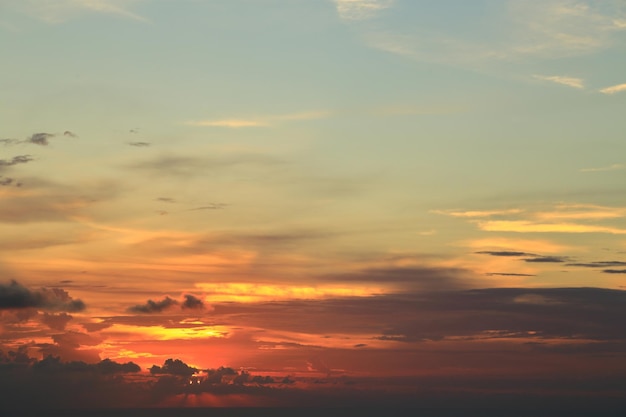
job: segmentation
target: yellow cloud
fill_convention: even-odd
[[[298,121],[321,119],[329,116],[331,112],[323,111],[311,111],[309,112],[303,112],[278,115],[269,115],[247,118],[233,118],[210,120],[189,121],[189,122],[184,123],[191,126],[210,127],[236,128],[257,127],[270,127],[281,122]]]
[[[520,220],[515,221],[481,221],[477,223],[481,230],[488,231],[531,233],[599,233],[622,234],[626,234],[626,230],[602,226],[576,224],[572,223],[538,223],[530,221]]]
[[[609,95],[624,91],[626,91],[626,83],[622,84],[607,87],[600,90],[599,91],[604,94],[609,94]]]
[[[377,294],[381,294],[385,292],[381,287],[339,286],[328,285],[312,286],[281,285],[269,284],[243,283],[199,283],[195,285],[207,294],[205,298],[206,302],[221,302],[226,301],[251,302],[273,300],[298,299],[319,299],[333,297],[348,297],[369,296]]]
[[[523,211],[519,209],[509,209],[507,210],[490,210],[484,211],[480,210],[472,211],[457,211],[435,210],[431,211],[432,213],[446,215],[454,217],[470,218],[477,217],[488,217],[496,215],[517,214]]]
[[[584,82],[582,79],[573,77],[565,76],[554,76],[534,75],[533,77],[537,79],[548,81],[564,85],[575,88],[582,89],[584,88]]]

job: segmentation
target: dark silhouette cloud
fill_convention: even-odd
[[[6,177],[2,178],[4,177],[0,176],[0,186],[9,186],[13,184],[15,180],[14,178]]]
[[[167,296],[162,300],[158,301],[148,300],[146,304],[133,306],[128,309],[130,312],[151,314],[149,313],[159,313],[166,309],[178,304],[179,302]]]
[[[78,137],[75,133],[68,130],[67,130],[63,132],[63,135],[69,137],[75,138]]]
[[[552,256],[538,256],[536,257],[524,259],[525,262],[532,263],[561,263],[565,262],[566,258],[562,257]]]
[[[80,300],[71,298],[66,291],[59,288],[42,288],[38,290],[31,290],[15,281],[12,281],[8,284],[0,284],[0,309],[16,309],[35,308],[45,310],[75,312],[80,311],[85,309],[85,304]]]
[[[487,273],[487,275],[492,276],[511,276],[524,277],[528,277],[537,276],[533,274],[515,273],[505,273],[497,272],[493,272],[491,273]]]
[[[147,147],[151,146],[151,143],[147,142],[138,141],[134,142],[128,142],[128,145],[135,147]]]
[[[185,294],[184,296],[184,300],[181,305],[183,309],[202,309],[204,306],[204,302],[199,298],[191,294]]]
[[[153,365],[150,369],[150,373],[156,375],[160,374],[164,374],[180,376],[190,376],[195,373],[198,372],[198,368],[191,367],[186,364],[178,359],[170,359],[172,358],[166,360],[162,366]]]
[[[604,269],[602,272],[609,274],[626,274],[626,269],[619,270],[615,269]]]
[[[44,313],[41,319],[42,322],[52,329],[57,330],[64,330],[68,322],[72,320],[72,316],[66,313],[62,313],[56,314],[44,312]]]
[[[626,262],[620,261],[596,261],[598,262],[580,263],[569,263],[565,266],[583,267],[588,268],[605,268],[618,266],[626,266]]]
[[[536,255],[531,253],[514,251],[479,251],[474,253],[479,254],[484,254],[493,256],[508,257],[512,257],[533,256],[538,256]]]
[[[9,160],[4,159],[0,159],[0,170],[4,167],[15,166],[13,165],[24,164],[30,162],[34,160],[32,156],[30,155],[18,155]]]
[[[15,144],[20,143],[20,141],[16,139],[5,138],[1,138],[0,140],[0,144],[2,144],[6,146]]]
[[[30,143],[42,146],[47,146],[49,143],[48,139],[53,137],[56,135],[49,133],[34,133],[27,139],[26,140],[27,143]]]

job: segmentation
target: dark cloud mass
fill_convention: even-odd
[[[49,133],[35,133],[30,136],[26,141],[26,142],[42,146],[47,146],[49,143],[48,139],[53,137],[56,135]]]
[[[484,254],[493,256],[508,257],[512,257],[533,256],[537,256],[534,254],[525,252],[511,251],[479,251],[474,253],[479,254]]]
[[[539,256],[532,258],[524,259],[525,262],[532,263],[560,263],[565,262],[565,258],[561,257],[553,256]]]
[[[183,376],[189,376],[199,371],[197,368],[191,367],[186,364],[178,359],[170,359],[172,358],[166,360],[162,366],[153,365],[150,369],[150,374],[163,374]]]
[[[128,309],[130,312],[150,314],[151,313],[159,313],[166,309],[178,304],[179,302],[167,296],[162,300],[158,301],[148,300],[146,304],[133,306]]]
[[[71,298],[66,291],[59,288],[42,288],[38,290],[31,290],[15,281],[5,284],[0,284],[0,309],[16,309],[35,308],[45,310],[58,311],[77,312],[85,309],[85,304],[80,300]]]
[[[487,273],[487,275],[492,276],[509,276],[524,277],[528,277],[537,276],[533,274],[513,273],[508,273],[494,272],[490,272],[492,273]]]
[[[626,262],[620,261],[597,261],[599,262],[579,263],[568,263],[567,266],[583,267],[588,268],[603,268],[619,266],[626,266]]]
[[[136,142],[129,142],[128,145],[136,147],[147,147],[151,146],[151,143],[147,142],[138,141]]]
[[[56,314],[44,312],[44,313],[41,319],[42,322],[52,329],[57,330],[64,330],[68,322],[72,320],[72,316],[66,313],[62,313]]]
[[[626,274],[626,269],[616,270],[618,269],[604,269],[602,272],[609,274]]]
[[[184,300],[181,306],[182,306],[183,309],[201,309],[205,306],[204,305],[203,301],[199,298],[191,294],[185,294],[184,296]]]
[[[15,166],[13,165],[24,164],[33,161],[33,157],[30,155],[18,155],[9,160],[4,159],[0,159],[0,170],[2,167]]]

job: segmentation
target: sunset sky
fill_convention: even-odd
[[[182,397],[178,388],[141,402],[112,394],[112,405],[283,405],[320,398],[332,405],[367,397],[372,401],[419,404],[420,399],[456,397],[469,400],[514,392],[549,400],[569,396],[607,404],[626,403],[626,136],[626,2],[617,0],[0,0],[0,387],[24,396],[49,355],[58,359],[50,381],[67,381],[68,363],[136,363],[143,370],[115,383],[154,386],[159,376],[147,370],[172,358],[199,370],[227,367],[284,382],[205,390]],[[16,368],[25,376],[13,384]]]

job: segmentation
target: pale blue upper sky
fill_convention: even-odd
[[[171,262],[196,262],[202,236],[220,236],[211,248],[216,259],[243,257],[248,268],[266,268],[262,279],[271,280],[294,268],[308,280],[318,272],[341,273],[401,256],[406,262],[463,268],[478,274],[527,274],[526,278],[495,278],[479,285],[591,285],[621,287],[624,275],[583,268],[562,276],[563,263],[624,260],[626,245],[626,139],[626,4],[622,1],[545,0],[541,1],[389,0],[0,0],[0,140],[0,181],[5,208],[0,208],[0,234],[7,264],[36,255],[75,263],[96,261],[91,253],[140,264],[172,249],[160,240],[168,236],[191,257]],[[528,263],[473,252],[500,250],[559,256],[563,262]],[[28,142],[34,133],[49,133],[47,147]],[[16,264],[11,269],[25,280],[35,277]],[[235,267],[228,275],[244,281],[250,277]],[[14,161],[19,155],[30,155],[32,162]]]

